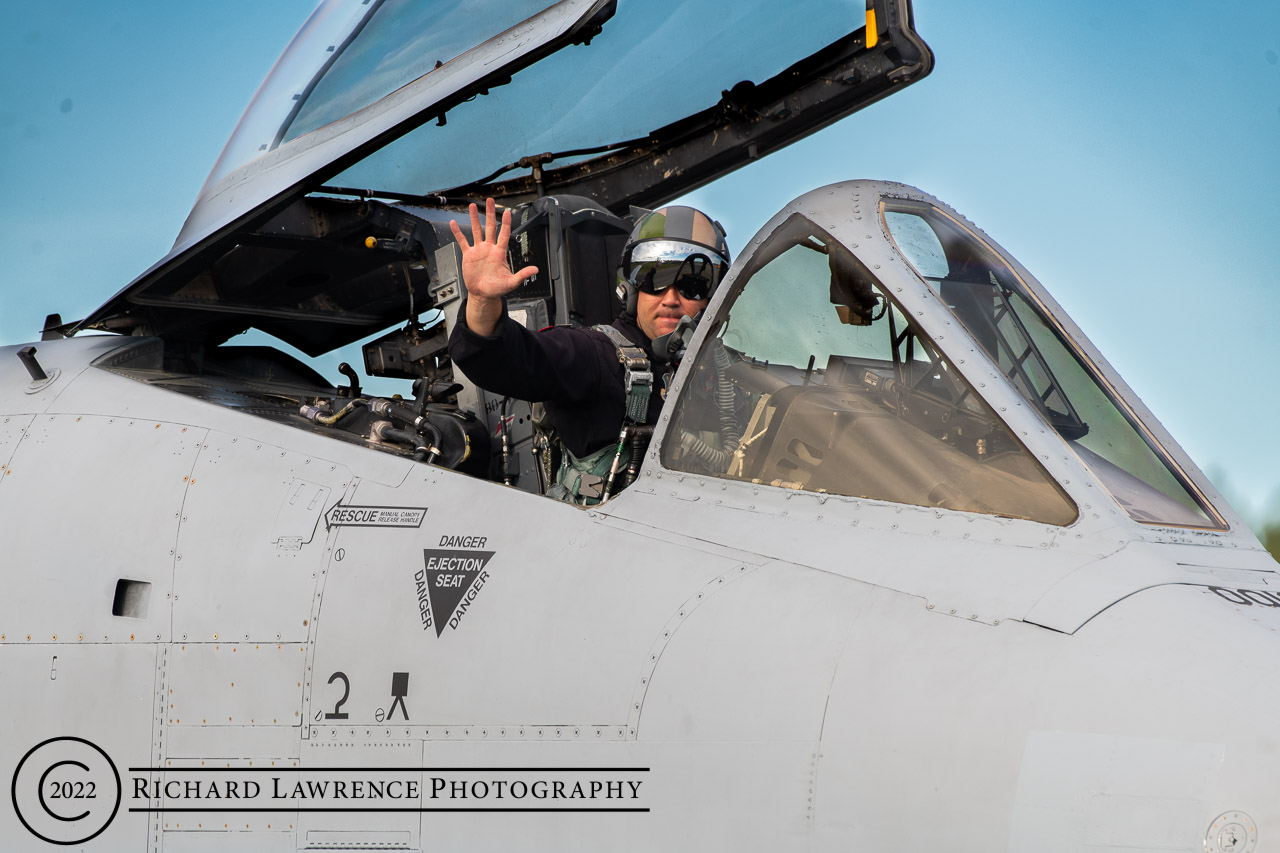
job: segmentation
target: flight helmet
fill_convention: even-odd
[[[700,211],[687,206],[669,206],[645,213],[639,217],[623,249],[616,292],[626,314],[635,316],[638,292],[660,293],[673,285],[686,299],[708,299],[728,271],[730,260],[725,231],[721,225]]]

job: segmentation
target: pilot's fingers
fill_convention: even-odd
[[[458,244],[464,248],[470,248],[470,244],[462,232],[460,227],[455,220],[450,220],[449,225],[454,237]]]
[[[509,241],[511,227],[511,212],[509,208],[503,211],[501,219],[501,226],[499,230],[496,242],[496,246],[501,252],[506,253]]]
[[[474,202],[469,205],[469,210],[471,225],[472,245],[477,245],[481,242],[483,233],[480,228],[478,208]]]
[[[496,210],[496,205],[493,197],[486,198],[486,209],[485,238],[486,242],[494,242],[496,238],[497,223],[495,214]]]

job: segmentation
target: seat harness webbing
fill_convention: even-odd
[[[641,440],[646,440],[651,431],[645,424],[653,383],[652,367],[644,349],[635,345],[612,325],[596,325],[594,329],[605,334],[615,348],[624,373],[624,415],[617,445],[607,445],[581,459],[559,443],[561,461],[555,474],[555,484],[548,491],[549,495],[583,505],[593,505],[608,499],[614,492],[614,485],[625,463],[632,477],[645,448],[640,446]],[[633,446],[625,461],[623,457],[629,443]],[[628,479],[620,488],[630,483]]]

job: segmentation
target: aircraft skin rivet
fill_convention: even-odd
[[[950,609],[949,613],[952,615],[954,615],[956,614],[956,610],[954,609]]]
[[[935,605],[931,603],[926,605],[927,610],[933,610],[935,606]]]

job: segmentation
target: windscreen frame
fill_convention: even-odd
[[[655,437],[657,460],[662,469],[681,475],[706,476],[747,485],[752,489],[769,488],[838,497],[848,500],[866,500],[904,507],[917,507],[935,511],[955,511],[967,515],[990,517],[1067,529],[1079,522],[1082,512],[1079,504],[1060,479],[1045,466],[988,397],[954,365],[953,359],[928,330],[913,317],[908,305],[893,295],[890,283],[869,268],[849,247],[803,212],[797,211],[772,223],[767,237],[757,236],[758,246],[728,283],[723,299],[717,298],[713,314],[704,319],[695,346],[686,360],[690,362],[689,373],[681,380],[668,426]],[[813,464],[812,480],[787,482],[773,478],[774,449],[794,444],[799,433],[787,432],[791,409],[770,421],[772,414],[756,420],[770,403],[770,392],[746,401],[746,408],[739,407],[737,425],[745,428],[729,442],[738,441],[736,454],[727,446],[719,449],[729,451],[730,460],[704,456],[701,460],[684,458],[691,447],[686,438],[707,427],[706,400],[717,397],[705,370],[717,345],[722,343],[742,293],[755,282],[758,274],[805,243],[792,238],[802,230],[832,254],[855,265],[858,273],[879,293],[881,311],[867,303],[863,321],[852,321],[837,309],[840,325],[868,326],[891,313],[902,326],[894,333],[893,319],[887,320],[891,347],[898,348],[909,335],[920,349],[912,357],[911,342],[907,339],[903,363],[925,368],[924,375],[916,371],[916,379],[936,371],[941,361],[950,378],[946,381],[965,393],[951,400],[958,412],[962,403],[979,419],[995,429],[977,435],[995,437],[998,432],[1002,444],[998,452],[1017,465],[969,466],[953,464],[961,455],[953,439],[936,435],[931,438],[939,448],[951,440],[951,450],[934,454],[939,466],[927,477],[920,476],[920,466],[887,477],[884,465],[896,472],[895,463],[905,458],[902,452],[926,447],[918,438],[929,437],[919,423],[898,416],[897,427],[872,427],[870,432],[861,433],[862,438],[883,439],[893,430],[907,430],[917,435],[899,441],[849,442],[860,436],[846,426],[832,431],[833,438],[838,431],[841,441],[824,445],[827,460]],[[737,361],[733,371],[740,373],[730,381],[740,385],[742,366],[772,368],[780,378],[765,379],[760,387],[777,384],[773,391],[784,388],[796,391],[809,384],[808,375],[832,377],[830,364],[838,360],[856,368],[864,353],[829,353],[827,369],[817,368],[811,355],[807,369],[793,359],[774,362],[757,360],[760,351],[750,352],[737,342],[720,348]],[[1016,509],[989,503],[992,487],[1017,485],[1036,487],[1035,493],[1022,491],[1022,504]],[[858,475],[856,484],[844,478],[846,473],[864,465],[850,467],[849,462],[860,453],[863,460],[880,459],[881,469],[874,474]],[[893,412],[850,409],[837,403],[838,412],[829,413],[842,420],[850,414],[855,424],[860,416],[881,417],[888,415],[888,423],[895,423]],[[841,389],[854,388],[847,373],[829,386],[827,378],[815,378],[815,385],[803,391],[821,390],[824,385],[841,393]],[[859,299],[836,302],[837,282],[832,279],[830,307],[847,304],[857,314]],[[894,351],[891,381],[904,385],[898,354]],[[912,380],[911,393],[918,391],[922,383]],[[704,415],[698,425],[699,414],[689,414],[701,406]],[[826,404],[816,400],[817,406],[805,405],[817,411]],[[863,345],[852,340],[843,342],[856,348]],[[922,483],[934,483],[933,490],[920,487]],[[818,330],[814,342],[829,332]],[[765,333],[765,339],[780,334],[776,331]],[[1014,477],[998,483],[992,478]],[[740,417],[750,410],[750,418]],[[851,296],[856,287],[845,292]],[[934,491],[942,495],[936,501]],[[947,479],[960,474],[961,479]],[[1009,500],[1008,493],[999,499]],[[795,407],[789,399],[785,405]]]

